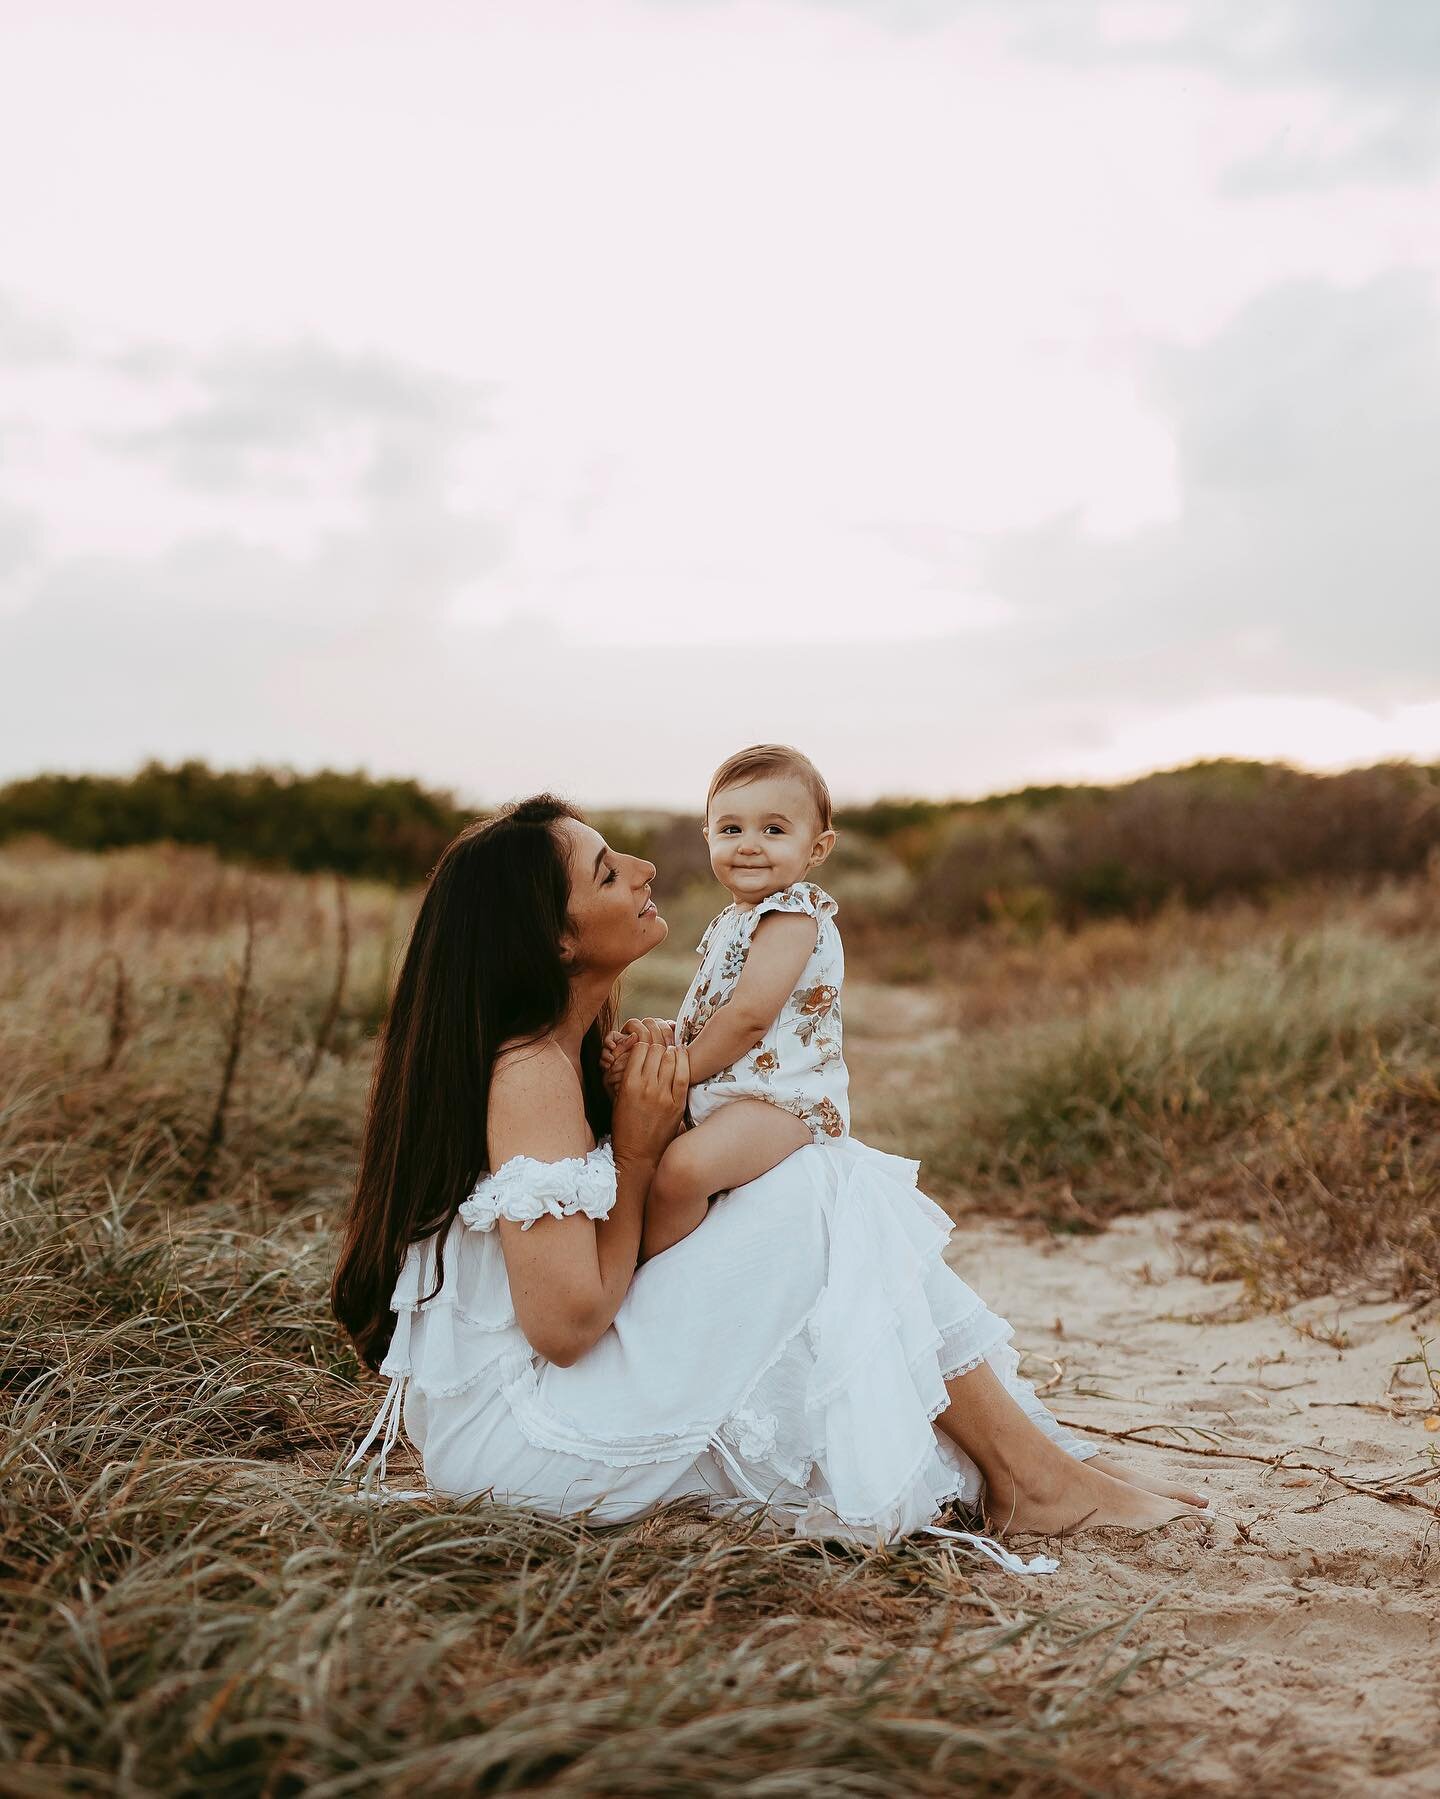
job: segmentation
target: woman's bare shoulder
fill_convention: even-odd
[[[518,1154],[549,1162],[588,1153],[591,1143],[581,1086],[564,1051],[548,1039],[507,1044],[497,1054],[491,1078],[487,1122],[491,1166],[497,1168]]]

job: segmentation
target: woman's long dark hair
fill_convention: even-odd
[[[432,872],[418,912],[380,1038],[364,1126],[359,1168],[332,1285],[332,1307],[367,1366],[377,1369],[395,1328],[389,1302],[408,1244],[449,1226],[481,1174],[489,1168],[487,1110],[496,1051],[508,1040],[538,1038],[561,1022],[569,1002],[569,977],[560,952],[571,890],[559,820],[581,816],[554,795],[543,794],[507,807],[493,818],[465,829],[449,844]],[[585,1110],[596,1139],[610,1129],[610,1105],[599,1067],[601,1041],[614,1020],[608,1004],[581,1044]]]

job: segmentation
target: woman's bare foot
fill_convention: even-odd
[[[1160,1478],[1152,1478],[1113,1460],[1109,1455],[1096,1455],[1087,1459],[1089,1466],[1115,1479],[1157,1495],[1183,1501],[1192,1506],[1203,1509],[1209,1504],[1208,1496],[1189,1487]]]
[[[1013,1482],[1000,1481],[987,1484],[986,1498],[987,1528],[1002,1537],[1029,1534],[1060,1536],[1106,1527],[1138,1533],[1154,1531],[1173,1521],[1203,1530],[1209,1528],[1209,1520],[1190,1505],[1123,1481],[1093,1467],[1093,1462],[1067,1458],[1068,1467],[1051,1472],[1045,1485],[1026,1492],[1016,1489]]]

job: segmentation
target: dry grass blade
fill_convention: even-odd
[[[350,922],[346,880],[338,873],[335,879],[337,918],[337,942],[335,978],[323,1017],[317,1030],[310,1058],[301,1081],[302,1090],[310,1085],[318,1071],[340,1015],[347,981],[350,955]]]
[[[88,1003],[94,982],[102,967],[113,964],[113,978],[108,1015],[108,1024],[105,1052],[96,1072],[107,1073],[114,1067],[129,1031],[129,983],[123,958],[116,951],[107,950],[96,960],[81,999]]]
[[[231,1024],[221,1078],[213,1112],[191,1183],[191,1198],[203,1198],[208,1191],[216,1158],[224,1142],[227,1116],[244,1040],[247,1008],[250,999],[255,933],[255,918],[252,898],[247,884],[245,893],[244,933],[242,957],[234,992]]]

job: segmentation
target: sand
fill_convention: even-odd
[[[1440,1370],[1440,1312],[1322,1300],[1238,1322],[1222,1321],[1241,1295],[1238,1283],[1206,1282],[1187,1272],[1176,1212],[1122,1219],[1099,1237],[1051,1239],[1033,1229],[969,1220],[956,1227],[949,1259],[1015,1328],[1024,1371],[1059,1416],[1131,1466],[1186,1481],[1211,1494],[1219,1515],[1207,1544],[1169,1530],[1154,1536],[1050,1542],[1061,1570],[1032,1584],[1049,1602],[1095,1602],[1111,1612],[1157,1600],[1130,1640],[1167,1650],[1167,1659],[1130,1704],[1174,1726],[1171,1774],[1201,1791],[1308,1794],[1440,1795],[1440,1436],[1422,1423],[1437,1408],[1416,1355],[1427,1338],[1431,1366]],[[1100,1434],[1137,1430],[1156,1447]]]

